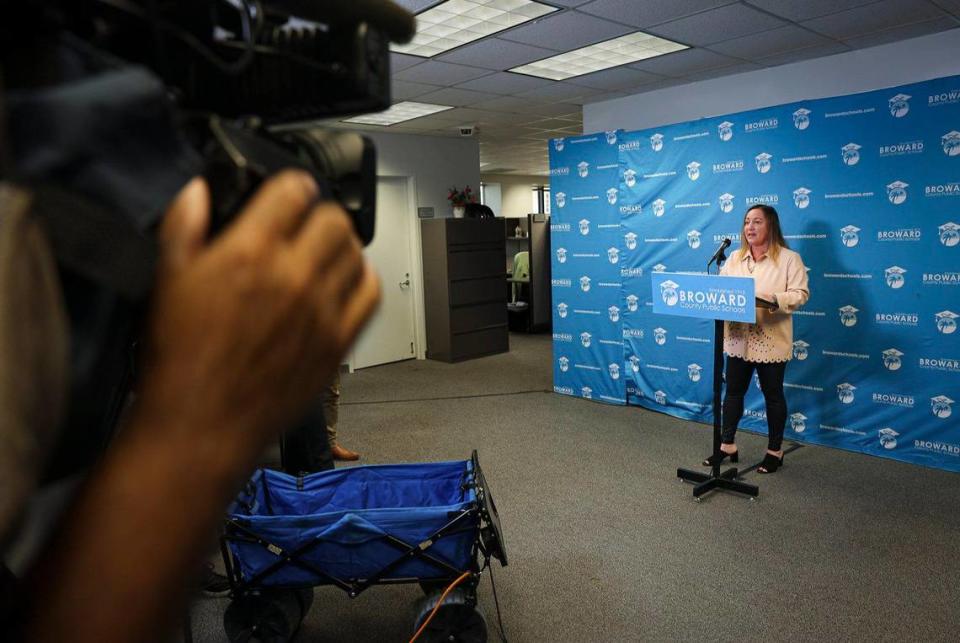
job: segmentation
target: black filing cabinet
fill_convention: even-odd
[[[424,290],[428,358],[451,362],[508,351],[507,302],[504,286],[505,272],[504,260],[505,244],[502,219],[445,219],[425,219],[420,223],[423,254]]]

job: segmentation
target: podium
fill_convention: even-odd
[[[695,273],[652,273],[653,313],[714,320],[713,391],[713,454],[720,454],[722,405],[721,398],[723,371],[723,347],[724,321],[756,322],[756,306],[763,306],[768,303],[755,297],[754,280],[749,277],[733,277]],[[708,473],[680,468],[676,469],[678,478],[694,483],[693,496],[698,503],[703,495],[715,490],[730,491],[746,495],[753,499],[759,495],[758,486],[738,480],[738,470],[735,466],[722,471],[718,461]]]

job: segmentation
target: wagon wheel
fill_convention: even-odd
[[[487,626],[484,616],[475,605],[468,603],[464,590],[454,589],[448,595],[420,636],[417,642],[432,643],[448,642],[473,643],[487,643]],[[418,631],[422,624],[427,619],[439,600],[441,593],[437,592],[418,601],[414,630]]]
[[[224,614],[224,626],[228,640],[232,643],[287,643],[296,633],[312,601],[312,589],[278,590],[260,594],[247,594],[231,601]]]

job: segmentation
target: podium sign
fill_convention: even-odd
[[[653,313],[708,319],[755,323],[756,319],[754,279],[749,277],[737,277],[690,273],[653,272],[652,277]]]

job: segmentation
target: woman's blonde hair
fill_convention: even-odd
[[[781,248],[790,248],[783,235],[777,211],[774,207],[766,204],[758,204],[750,207],[744,214],[744,221],[741,227],[741,245],[738,257],[742,259],[749,250],[749,245],[743,232],[746,224],[746,217],[752,210],[760,210],[763,214],[768,227],[769,246],[768,251],[769,257],[775,262],[777,261]]]

